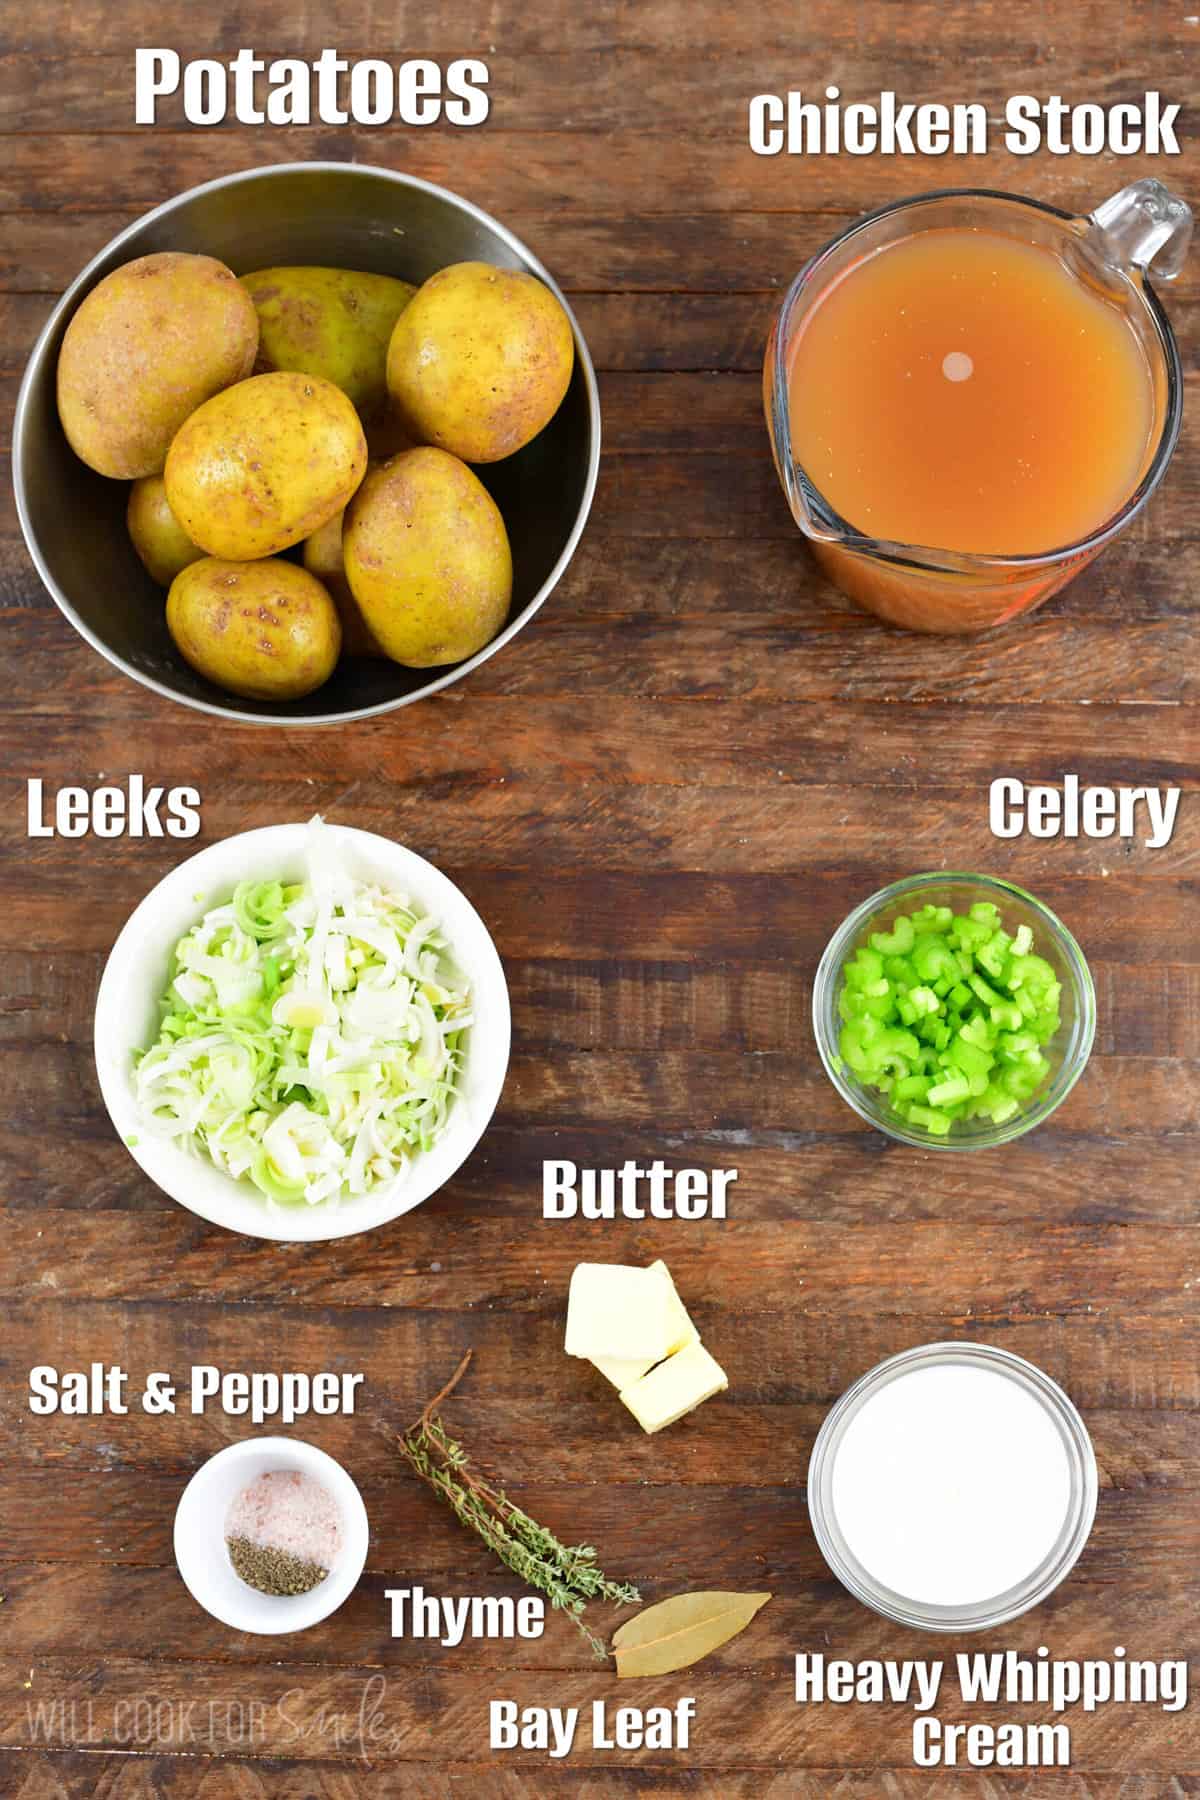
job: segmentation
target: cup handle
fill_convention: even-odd
[[[1189,206],[1155,178],[1145,178],[1132,183],[1105,200],[1089,215],[1091,230],[1086,234],[1099,258],[1109,266],[1126,272],[1135,268],[1168,282],[1176,279],[1183,267],[1193,231],[1193,217]]]

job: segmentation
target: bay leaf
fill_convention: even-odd
[[[772,1596],[768,1593],[737,1593],[717,1591],[699,1591],[681,1594],[650,1606],[620,1627],[611,1639],[619,1677],[662,1675],[691,1666],[742,1631]]]

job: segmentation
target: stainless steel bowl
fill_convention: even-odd
[[[578,544],[591,505],[599,467],[600,421],[596,377],[585,342],[566,300],[540,261],[511,233],[473,204],[432,184],[382,168],[336,163],[306,163],[246,171],[193,189],[159,207],[121,233],[85,268],[54,310],[30,357],[15,413],[13,460],[17,507],[27,545],[46,587],[75,628],[114,665],[160,694],[213,714],[248,722],[319,724],[371,716],[422,698],[461,678],[508,643],[533,616],[555,586]],[[477,470],[504,513],[515,559],[513,605],[505,629],[475,656],[446,669],[410,671],[390,662],[346,658],[325,687],[303,700],[280,705],[228,697],[184,664],[166,633],[163,592],[151,582],[130,544],[124,523],[128,484],[99,477],[73,455],[58,421],[55,396],[56,360],[67,324],[82,299],[109,271],[138,256],[172,249],[216,255],[239,274],[270,265],[315,263],[389,274],[418,283],[446,264],[474,259],[534,273],[552,289],[573,320],[576,364],[568,394],[552,423],[518,455]]]

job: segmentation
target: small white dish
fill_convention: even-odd
[[[503,1088],[510,1047],[510,1008],[503,968],[486,926],[468,900],[446,876],[419,855],[383,837],[350,827],[329,826],[354,877],[404,892],[439,922],[456,962],[471,984],[474,1024],[468,1029],[460,1087],[438,1144],[414,1157],[404,1179],[381,1193],[309,1207],[280,1207],[245,1180],[235,1180],[207,1160],[149,1132],[141,1121],[133,1083],[134,1051],[151,1046],[159,1029],[158,1002],[166,987],[175,944],[207,911],[227,900],[240,880],[303,879],[308,825],[294,823],[258,829],[214,843],[179,865],[146,896],[119,934],[102,975],[95,1013],[95,1054],[100,1087],[110,1118],[137,1163],[169,1196],[200,1217],[242,1234],[281,1241],[320,1241],[351,1235],[388,1223],[429,1198],[456,1172],[485,1131]]]
[[[174,1551],[180,1575],[195,1600],[215,1618],[234,1629],[259,1634],[279,1634],[306,1630],[338,1609],[356,1586],[365,1564],[369,1535],[367,1515],[358,1487],[342,1466],[325,1452],[303,1440],[261,1436],[230,1445],[210,1458],[192,1477],[179,1500],[174,1523]],[[336,1562],[325,1579],[303,1596],[265,1595],[243,1581],[234,1570],[225,1544],[225,1521],[232,1502],[243,1489],[262,1474],[281,1470],[302,1472],[320,1483],[335,1501],[342,1515],[343,1541]]]

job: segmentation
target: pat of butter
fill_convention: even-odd
[[[689,1413],[711,1396],[728,1387],[727,1377],[715,1360],[698,1340],[689,1344],[621,1392],[620,1397],[647,1433],[657,1432]]]
[[[651,1265],[648,1272],[658,1278],[663,1290],[663,1300],[669,1337],[666,1354],[670,1355],[692,1342],[699,1340],[699,1335],[678,1294],[665,1262],[660,1260]],[[630,1386],[655,1366],[659,1358],[604,1355],[590,1358],[602,1375],[620,1391]]]
[[[594,1356],[589,1359],[601,1374],[619,1391],[629,1387],[655,1365],[654,1358],[631,1358],[603,1356]]]
[[[565,1347],[567,1354],[583,1358],[610,1357],[654,1363],[667,1356],[679,1323],[669,1310],[666,1287],[658,1273],[648,1269],[619,1265],[582,1263],[576,1266],[570,1282]]]
[[[667,1312],[671,1325],[672,1335],[668,1354],[673,1354],[690,1343],[699,1342],[699,1334],[679,1296],[666,1264],[660,1260],[650,1265],[650,1272],[658,1274],[665,1286]]]

